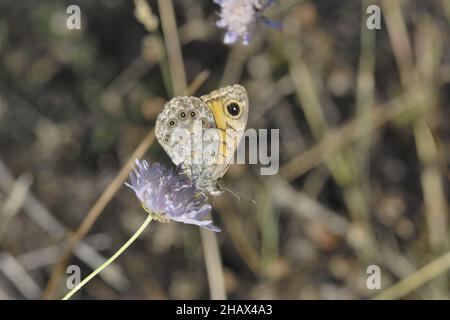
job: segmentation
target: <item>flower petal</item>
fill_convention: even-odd
[[[224,43],[227,44],[232,44],[236,42],[238,38],[237,34],[235,32],[229,31],[225,33],[224,39]]]
[[[141,203],[150,212],[161,216],[166,219],[200,226],[210,230],[218,232],[220,229],[212,225],[212,221],[204,221],[199,219],[211,211],[211,205],[207,203],[207,197],[199,191],[191,180],[179,170],[167,169],[157,162],[149,166],[149,162],[136,160],[135,166],[130,174],[130,180],[124,184],[133,190]]]

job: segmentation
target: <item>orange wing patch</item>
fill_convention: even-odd
[[[216,99],[212,99],[206,102],[212,111],[219,134],[220,139],[218,159],[217,158],[218,164],[226,164],[230,162],[231,158],[234,154],[237,137],[229,134],[230,132],[226,129],[232,129],[227,122],[227,120],[223,110],[224,101],[218,98]]]

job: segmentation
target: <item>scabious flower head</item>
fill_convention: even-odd
[[[250,42],[252,29],[259,20],[271,26],[276,27],[269,20],[262,18],[260,13],[269,6],[276,2],[275,0],[212,0],[217,4],[221,6],[221,10],[219,14],[220,18],[216,24],[219,28],[227,29],[224,38],[224,44],[232,44],[241,39],[244,45],[248,45]]]
[[[150,166],[146,160],[142,161],[136,160],[136,166],[130,174],[130,183],[126,183],[127,186],[134,190],[137,197],[141,202],[143,207],[159,221],[168,222],[172,220],[189,224],[197,225],[213,231],[219,232],[221,230],[212,224],[212,221],[199,220],[211,210],[211,205],[207,203],[207,199],[205,195],[199,192],[195,185],[187,176],[175,171],[171,168],[167,170],[161,164],[155,163]]]

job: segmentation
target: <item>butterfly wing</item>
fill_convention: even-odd
[[[211,110],[201,99],[194,97],[176,97],[165,104],[163,111],[159,114],[156,122],[155,131],[157,139],[174,164],[181,167],[184,173],[195,182],[200,189],[205,189],[209,181],[213,180],[211,167],[216,163],[217,155],[219,147],[219,136],[215,129],[214,118]]]
[[[208,106],[212,112],[219,136],[219,148],[217,164],[214,169],[213,176],[215,180],[221,178],[227,170],[243,136],[247,121],[248,115],[248,97],[245,88],[239,85],[233,85],[222,88],[200,97]],[[235,114],[230,113],[230,105],[238,112]]]
[[[185,174],[193,180],[199,189],[206,190],[212,194],[220,194],[220,189],[217,185],[217,180],[224,175],[232,159],[243,134],[247,120],[248,110],[248,99],[245,89],[237,84],[213,92],[200,98],[192,97],[176,97],[166,103],[163,110],[157,118],[155,130],[157,139],[176,166],[180,165]],[[240,110],[239,115],[231,115],[228,109],[232,104]]]

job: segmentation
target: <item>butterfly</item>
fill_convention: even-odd
[[[155,131],[157,139],[174,164],[181,167],[182,171],[193,181],[198,189],[208,192],[212,195],[218,195],[223,192],[217,181],[226,173],[244,133],[247,121],[249,105],[247,93],[244,87],[237,85],[231,85],[214,91],[201,97],[186,96],[176,97],[167,102],[156,120]]]

